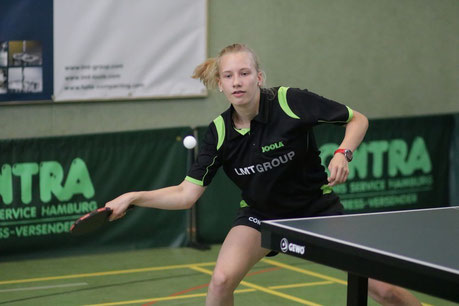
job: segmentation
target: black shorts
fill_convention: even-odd
[[[257,210],[248,206],[240,208],[232,225],[232,227],[240,225],[245,225],[260,231],[261,221],[267,220],[291,218],[316,217],[324,216],[341,215],[343,214],[343,207],[340,202],[339,197],[332,193],[322,196],[306,208],[295,212],[290,215],[282,216],[271,215]],[[278,252],[272,251],[266,256],[274,256],[278,254]]]

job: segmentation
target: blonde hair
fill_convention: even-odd
[[[212,89],[217,88],[219,77],[219,68],[221,59],[224,55],[229,53],[246,52],[250,54],[254,62],[255,68],[257,72],[262,72],[264,77],[264,72],[260,69],[260,65],[257,57],[254,51],[245,45],[243,44],[235,43],[224,48],[219,52],[218,56],[213,58],[209,58],[195,68],[192,78],[199,79],[208,89]]]

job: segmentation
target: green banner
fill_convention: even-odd
[[[346,211],[350,213],[445,206],[449,204],[449,158],[452,132],[454,124],[454,116],[438,116],[372,120],[368,131],[364,140],[354,154],[354,159],[349,165],[349,176],[347,182],[334,188],[335,192],[339,194]],[[322,160],[326,166],[342,139],[344,131],[337,133],[336,127],[321,126],[315,131],[321,153]]]
[[[454,124],[454,117],[449,115],[434,116],[371,120],[369,129],[364,140],[354,155],[354,159],[349,165],[350,174],[347,182],[333,188],[339,195],[347,213],[367,212],[445,206],[449,204],[448,188],[449,180],[449,158],[452,132]],[[240,192],[221,169],[199,202],[198,211],[198,237],[204,242],[221,242],[230,228],[239,205]],[[344,128],[330,125],[322,125],[315,128],[315,136],[324,165],[327,165],[344,136]],[[203,135],[206,128],[198,128],[199,135]]]
[[[73,238],[67,231],[75,219],[127,191],[155,189],[180,183],[186,174],[188,154],[181,141],[184,136],[192,132],[188,127],[147,131],[0,141],[0,257],[4,258],[25,255],[55,255],[68,252],[108,251],[112,250],[162,246],[181,246],[187,243],[190,219],[187,211],[167,211],[137,208],[129,212],[126,217],[109,225],[94,235]],[[352,213],[443,206],[450,204],[448,191],[450,164],[449,158],[454,122],[453,115],[371,120],[368,132],[350,164],[350,174],[347,182],[334,188],[341,198],[347,212]],[[240,191],[226,176],[223,171],[219,171],[196,206],[197,222],[196,230],[198,241],[206,243],[218,243],[222,241],[231,226],[240,202]],[[327,165],[344,134],[344,128],[323,124],[315,129],[316,140],[321,151],[323,162]],[[201,138],[207,128],[202,127],[197,130]]]
[[[0,141],[0,257],[6,257],[21,254],[54,254],[66,251],[73,252],[93,250],[128,249],[151,246],[161,246],[182,245],[186,243],[187,219],[187,211],[164,211],[152,209],[137,208],[129,212],[125,218],[110,224],[93,235],[78,237],[71,236],[68,232],[70,227],[78,217],[94,209],[104,206],[106,202],[127,191],[148,190],[180,183],[186,174],[187,162],[187,153],[181,142],[182,137],[190,133],[189,127],[159,130],[63,137]]]

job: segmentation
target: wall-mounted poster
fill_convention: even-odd
[[[32,0],[1,0],[0,5],[0,103],[6,101],[26,101],[51,100],[53,92],[53,37],[52,33],[53,21],[53,0],[36,1]]]
[[[65,101],[124,100],[150,98],[202,96],[207,94],[205,87],[198,81],[190,78],[194,67],[206,59],[207,21],[207,0],[52,0],[35,1],[31,0],[3,0],[0,4],[0,101],[48,100]]]

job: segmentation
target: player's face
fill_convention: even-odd
[[[242,106],[254,102],[259,94],[259,85],[262,81],[262,73],[256,71],[255,64],[251,54],[247,52],[237,52],[223,55],[220,60],[219,75],[219,87],[223,92],[231,104],[235,106]]]

